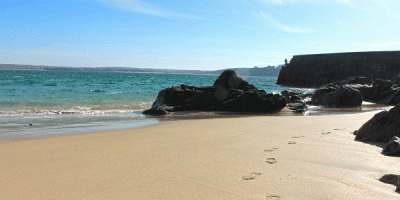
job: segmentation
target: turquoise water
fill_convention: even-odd
[[[141,113],[144,109],[150,108],[159,91],[172,86],[178,86],[182,84],[201,86],[211,86],[218,77],[216,76],[172,74],[149,74],[135,73],[63,71],[16,71],[0,70],[0,139],[5,138],[36,137],[63,134],[130,128],[159,123],[157,119],[144,117]],[[278,93],[289,88],[275,85],[277,77],[241,77],[258,88],[274,93]]]

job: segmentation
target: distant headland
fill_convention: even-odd
[[[137,73],[151,73],[174,74],[185,74],[208,75],[216,75],[218,76],[224,71],[228,69],[216,70],[188,70],[166,69],[138,68],[120,67],[68,67],[48,66],[28,65],[6,64],[0,64],[0,70],[35,70],[58,71],[73,71],[96,72],[114,72]],[[283,65],[277,66],[258,67],[250,68],[228,68],[231,70],[235,71],[237,75],[244,76],[261,76],[278,77],[280,71]]]
[[[400,73],[400,51],[376,51],[374,52],[356,52],[340,53],[324,54],[302,55],[295,55],[282,69],[277,80],[277,84],[282,85],[302,87],[316,87],[353,76],[361,76],[385,79],[392,79]]]

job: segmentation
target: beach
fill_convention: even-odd
[[[0,140],[1,169],[0,182],[4,183],[0,190],[0,199],[399,199],[399,194],[394,192],[395,186],[381,183],[378,179],[385,174],[399,174],[399,158],[382,156],[382,144],[368,144],[354,141],[353,131],[359,128],[378,111],[364,113],[312,116],[251,116],[228,118],[198,119],[178,120],[140,128],[126,130],[54,136],[50,137],[7,140]]]

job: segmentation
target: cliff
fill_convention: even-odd
[[[294,86],[301,87],[316,87],[353,76],[362,76],[386,79],[393,79],[395,75],[400,72],[400,51],[382,51],[380,52],[359,52],[343,53],[325,54],[303,55],[295,55],[281,70],[277,82],[278,85]]]

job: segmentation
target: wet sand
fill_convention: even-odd
[[[44,138],[12,140],[3,141],[0,145],[1,168],[0,181],[4,184],[0,189],[0,199],[399,199],[400,195],[394,192],[395,186],[382,183],[377,180],[385,174],[400,174],[400,158],[386,157],[381,154],[381,144],[370,144],[355,142],[353,132],[373,116],[376,112],[367,113],[314,116],[263,116],[180,120],[147,127],[128,130],[48,137]]]

